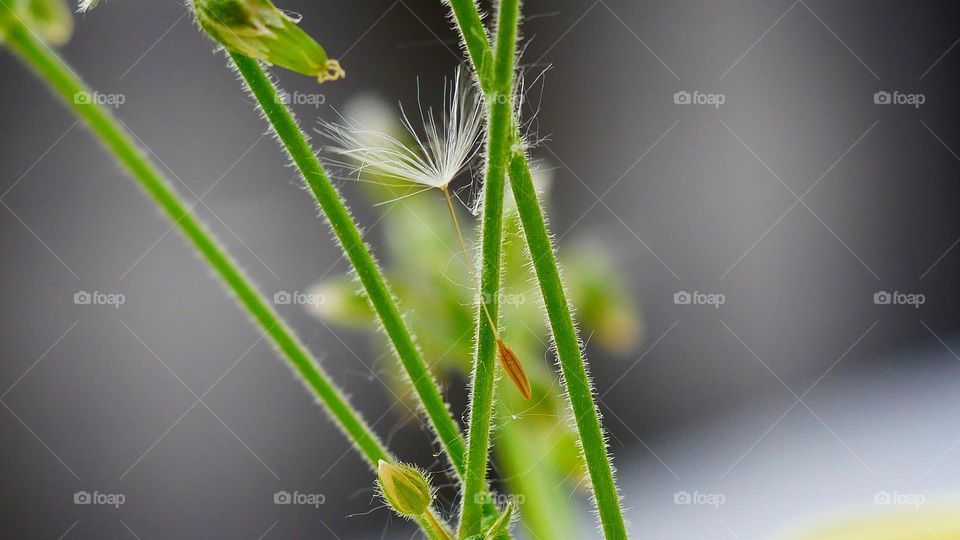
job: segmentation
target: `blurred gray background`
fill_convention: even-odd
[[[760,538],[845,506],[869,506],[877,490],[954,494],[960,487],[956,389],[960,376],[957,346],[960,252],[960,141],[956,81],[960,66],[960,4],[943,2],[771,1],[553,2],[525,1],[525,65],[547,71],[537,125],[546,141],[533,153],[555,169],[551,224],[561,244],[589,231],[613,245],[645,314],[647,338],[628,359],[590,355],[635,533],[638,538]],[[392,519],[374,498],[365,466],[187,246],[74,119],[8,52],[0,48],[0,229],[2,286],[0,392],[0,537],[11,538],[380,538]],[[323,274],[348,271],[313,205],[224,62],[175,1],[111,0],[82,17],[63,55],[94,88],[126,97],[116,113],[171,174],[205,220],[265,291],[304,290]],[[299,118],[309,126],[360,91],[412,104],[417,80],[438,81],[459,63],[459,47],[440,1],[289,2],[280,6],[303,14],[302,24],[349,71],[346,81],[322,86],[324,106],[296,105]],[[342,342],[293,305],[281,310],[370,419],[390,409],[389,396],[349,352],[377,354],[364,333],[341,332]],[[389,414],[377,428],[401,454],[429,463],[434,455],[424,428]],[[727,494],[723,509],[679,507],[672,498],[680,491]],[[318,509],[273,505],[278,490],[323,493],[327,502]],[[122,292],[127,302],[117,309],[73,304],[77,291]],[[120,510],[72,504],[75,491],[126,494]],[[873,297],[880,291],[923,294],[924,305],[877,305]],[[675,304],[677,292],[723,294],[722,307]],[[874,103],[878,91],[924,95],[922,106]],[[277,70],[288,91],[318,92],[312,80]],[[375,246],[377,209],[352,205]],[[684,102],[679,92],[723,95],[722,106]],[[464,391],[452,387],[449,398],[462,411]],[[357,186],[341,183],[347,199],[356,198]]]

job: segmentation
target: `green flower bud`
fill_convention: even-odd
[[[3,29],[7,24],[14,23],[22,24],[38,34],[48,43],[55,46],[64,45],[70,38],[73,31],[73,17],[66,0],[1,0],[0,5],[0,43],[3,39]]]
[[[390,464],[380,459],[378,466],[378,481],[382,496],[395,512],[403,516],[410,517],[419,517],[428,512],[433,499],[433,494],[428,481],[423,473],[414,467],[402,464]]]
[[[295,20],[267,0],[193,0],[193,9],[198,23],[212,38],[230,51],[255,58],[269,64],[274,64],[304,75],[315,77],[321,82],[336,80],[346,75],[336,60],[329,59],[323,48],[297,25]]]

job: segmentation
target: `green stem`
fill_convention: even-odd
[[[494,62],[493,54],[487,34],[474,0],[447,0],[454,14],[456,21],[481,85],[484,91],[489,91],[489,82],[493,80],[492,73]]]
[[[14,17],[6,25],[6,40],[17,55],[46,82],[73,112],[84,121],[89,128],[189,241],[219,277],[227,290],[231,292],[291,365],[308,388],[312,390],[346,436],[374,469],[380,459],[393,461],[389,452],[303,345],[251,283],[236,263],[218,243],[158,169],[147,159],[129,134],[104,106],[75,98],[79,95],[89,95],[91,91],[59,56]],[[0,10],[9,9],[0,4]]]
[[[428,523],[434,537],[440,540],[452,540],[452,536],[444,523],[437,519],[435,515],[431,511],[422,516]]]
[[[591,479],[594,497],[606,538],[619,540],[627,537],[611,463],[593,394],[592,387],[560,276],[553,248],[534,186],[526,157],[522,150],[517,150],[510,162],[510,182],[534,267],[546,308],[568,397],[580,437],[583,454]]]
[[[595,502],[606,538],[618,540],[627,536],[618,494],[591,385],[568,303],[566,299],[555,256],[540,204],[533,186],[526,155],[519,149],[510,161],[511,186],[544,300],[570,404],[573,411],[593,488]],[[487,92],[494,88],[494,79],[482,69],[490,52],[489,43],[479,43],[474,28],[479,17],[474,0],[449,0],[458,26],[480,80],[481,87]]]
[[[500,283],[504,193],[506,165],[513,139],[511,132],[512,118],[511,101],[519,12],[519,0],[502,0],[499,7],[496,36],[496,56],[494,62],[494,82],[490,91],[485,92],[488,111],[488,127],[486,147],[486,177],[482,224],[481,281],[481,311],[478,315],[478,332],[476,353],[471,380],[470,410],[466,467],[462,500],[459,537],[464,538],[481,533],[482,511],[482,493],[486,488],[486,474],[488,466],[497,350],[496,340],[498,333],[490,324],[497,321]],[[484,319],[487,314],[491,321]]]
[[[442,396],[437,382],[431,374],[403,320],[394,298],[389,290],[380,270],[338,191],[333,186],[296,121],[281,100],[274,85],[257,60],[231,51],[230,57],[280,139],[287,153],[300,171],[324,213],[341,246],[351,263],[420,400],[428,418],[457,474],[462,476],[464,472],[465,443],[459,428]]]

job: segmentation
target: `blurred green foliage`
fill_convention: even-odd
[[[540,538],[562,538],[577,530],[574,512],[556,512],[571,504],[566,494],[583,479],[584,470],[576,443],[576,434],[566,406],[554,360],[540,294],[530,265],[513,199],[508,195],[504,219],[503,274],[500,302],[502,334],[523,362],[533,388],[533,398],[525,402],[506,377],[499,376],[493,438],[496,465],[525,523]],[[429,364],[440,381],[469,380],[474,352],[476,305],[476,287],[469,274],[441,191],[429,190],[391,178],[372,178],[361,172],[363,192],[368,201],[383,209],[377,229],[384,241],[380,251],[390,284]],[[634,295],[629,290],[614,249],[597,236],[584,236],[565,242],[559,253],[570,298],[577,311],[581,334],[593,350],[602,350],[609,357],[621,357],[635,350],[643,335],[643,323]],[[348,275],[322,280],[309,290],[323,300],[309,308],[312,314],[333,325],[376,331],[376,319],[356,281]],[[405,378],[394,363],[383,362],[398,396],[408,395]],[[537,185],[546,200],[550,190],[550,170],[538,171]],[[474,216],[460,216],[462,225],[473,230]],[[379,113],[376,119],[365,118],[381,127],[386,122]],[[381,107],[366,101],[364,114]],[[409,396],[409,410],[417,410],[413,395]],[[468,246],[473,246],[471,230],[466,231]],[[464,189],[460,197],[469,199]]]

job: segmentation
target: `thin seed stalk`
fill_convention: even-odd
[[[341,246],[351,263],[409,379],[434,430],[456,473],[462,476],[465,470],[465,444],[459,428],[442,396],[437,382],[430,372],[413,340],[379,268],[339,193],[332,184],[295,119],[280,99],[276,88],[257,60],[238,53],[229,52],[231,59],[280,140],[286,152],[299,170],[325,215]]]
[[[478,331],[476,353],[471,380],[470,411],[468,438],[467,468],[464,480],[459,537],[466,538],[481,532],[482,502],[480,495],[485,488],[489,453],[496,365],[494,355],[506,352],[495,327],[500,285],[503,212],[506,166],[513,140],[511,100],[519,14],[519,0],[501,0],[499,7],[496,35],[496,55],[492,71],[493,81],[490,90],[484,89],[488,111],[488,127],[486,147],[486,173],[481,246],[481,311],[488,309],[492,320],[483,325],[482,315],[478,315]],[[511,353],[504,358],[515,358]]]
[[[330,416],[373,469],[380,459],[392,460],[391,454],[295,335],[252,284],[240,267],[225,251],[172,186],[171,182],[147,159],[132,137],[103,105],[74,99],[76,95],[88,95],[92,92],[61,58],[19,21],[14,21],[5,26],[7,43],[21,60],[40,77],[87,126],[97,138],[186,238],[220,279],[221,283],[235,298],[294,369],[302,381],[317,397]]]

